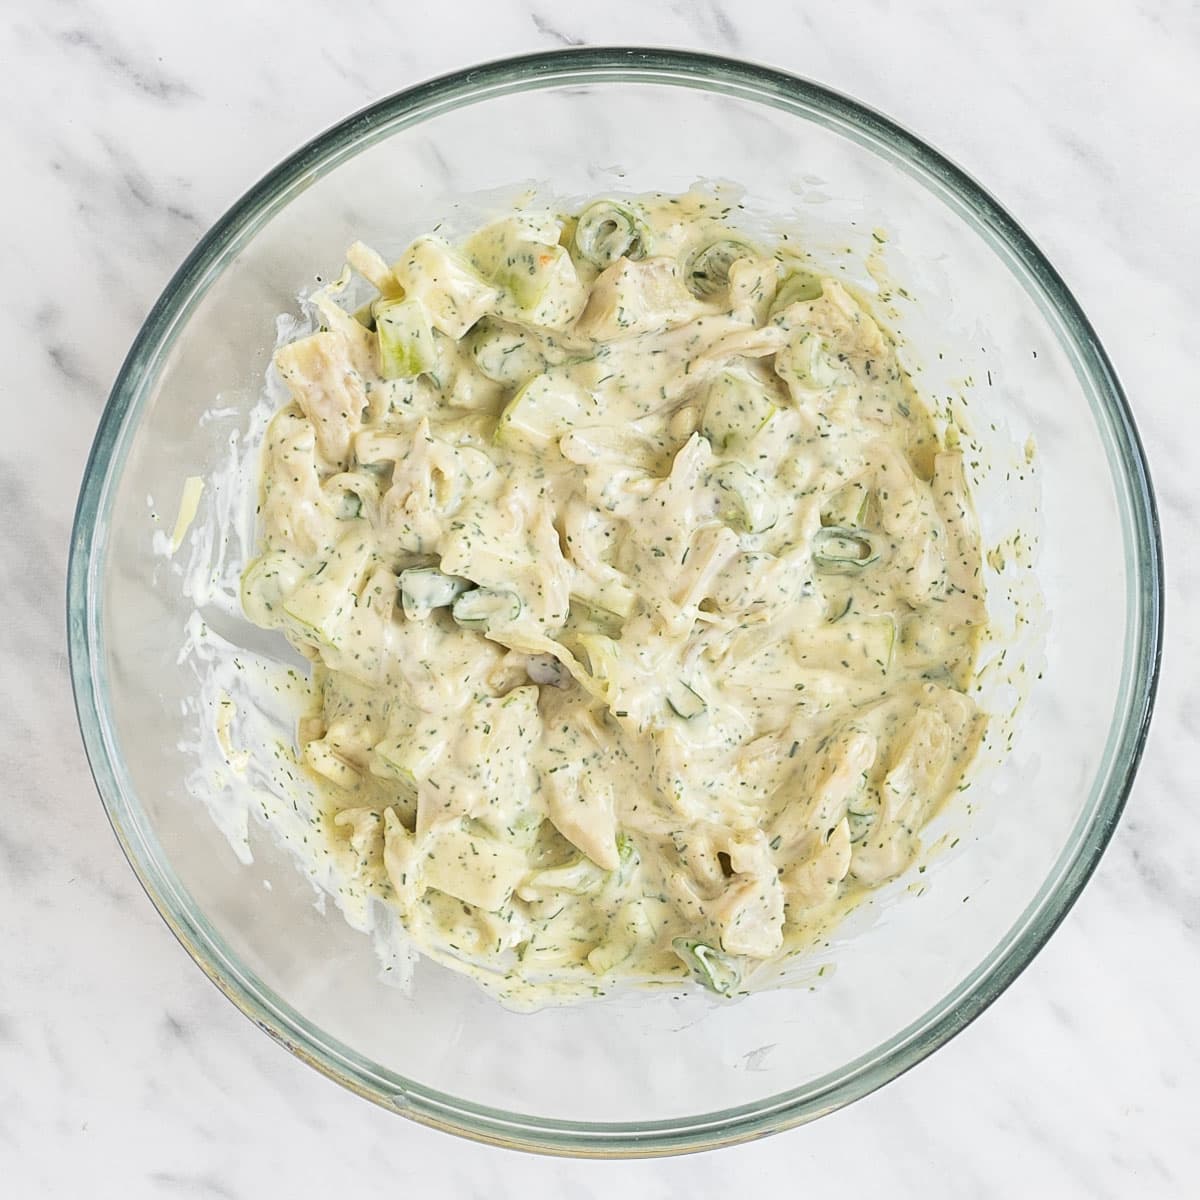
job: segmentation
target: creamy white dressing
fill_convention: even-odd
[[[255,623],[280,630],[312,661],[318,708],[301,721],[299,743],[324,805],[320,831],[352,866],[357,888],[392,908],[417,946],[522,1006],[596,994],[616,982],[677,983],[688,975],[722,995],[745,990],[825,929],[868,889],[901,873],[917,853],[919,830],[964,777],[984,724],[967,692],[986,615],[978,531],[959,452],[947,448],[884,332],[859,298],[779,248],[755,244],[725,224],[730,211],[708,196],[595,202],[577,217],[521,212],[491,224],[457,247],[422,236],[391,266],[360,243],[346,257],[378,295],[354,316],[343,307],[347,278],[313,298],[325,327],[278,350],[275,364],[293,399],[270,423],[263,450],[260,554],[243,574],[243,607]]]

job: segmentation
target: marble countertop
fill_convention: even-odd
[[[1172,1197],[1200,1191],[1200,827],[1193,814],[1200,703],[1192,669],[1200,653],[1200,555],[1188,551],[1200,514],[1200,409],[1195,400],[1200,101],[1200,10],[1172,0],[1090,3],[783,3],[501,0],[418,6],[311,0],[259,5],[220,0],[186,8],[143,0],[52,0],[6,6],[0,26],[0,153],[5,180],[0,246],[7,435],[0,443],[0,704],[0,1189],[8,1197],[318,1198],[334,1189],[458,1197],[670,1197],[800,1189],[927,1197]],[[504,54],[591,42],[686,46],[744,56],[818,79],[890,113],[982,179],[1050,255],[1093,319],[1130,391],[1157,483],[1169,568],[1167,657],[1151,741],[1125,818],[1092,883],[1041,956],[984,1016],[930,1059],[877,1094],[814,1125],[752,1145],[683,1160],[590,1164],[534,1158],[455,1141],[377,1110],[323,1079],[264,1037],[203,979],[144,898],[107,825],[76,734],[63,639],[64,560],[76,490],[105,395],[132,337],[166,280],[209,223],[263,172],[310,135],[366,102],[433,74]]]

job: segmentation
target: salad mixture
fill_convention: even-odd
[[[260,553],[243,574],[243,607],[253,622],[282,632],[312,663],[317,708],[302,719],[298,742],[321,797],[320,838],[344,860],[346,885],[393,908],[419,949],[523,1005],[595,995],[619,981],[677,985],[687,977],[724,996],[752,988],[873,887],[900,874],[916,855],[920,829],[962,779],[981,738],[983,718],[967,691],[986,614],[979,535],[960,453],[946,441],[862,297],[813,269],[789,240],[767,246],[739,234],[719,200],[692,194],[591,202],[574,215],[516,210],[453,245],[434,234],[419,237],[391,264],[359,242],[349,249],[344,277],[312,296],[322,328],[278,349],[274,364],[292,399],[274,415],[262,453]],[[347,297],[368,284],[373,298],[352,312]]]

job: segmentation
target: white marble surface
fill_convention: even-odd
[[[144,0],[11,0],[0,9],[0,160],[3,164],[0,317],[7,436],[0,440],[0,780],[0,1194],[13,1197],[318,1198],[333,1189],[457,1197],[667,1197],[801,1189],[935,1197],[1168,1197],[1200,1193],[1200,824],[1194,815],[1200,703],[1192,669],[1200,650],[1200,558],[1189,545],[1200,517],[1196,340],[1200,98],[1200,15],[1184,0],[1051,3],[786,3],[498,0],[439,5],[309,0],[257,5],[221,0],[185,7]],[[454,1141],[376,1110],[319,1077],[265,1038],[202,979],[142,895],[103,818],[76,734],[66,669],[62,608],[65,550],[78,480],[108,387],[146,309],[205,227],[262,172],[308,136],[373,98],[473,60],[565,44],[639,42],[726,51],[812,76],[882,108],[950,154],[994,191],[1049,253],[1091,314],[1129,388],[1156,476],[1170,568],[1168,650],[1156,724],[1128,814],[1090,887],[1046,950],[994,1008],[932,1059],[852,1109],[762,1143],[679,1161],[585,1164],[521,1156]]]

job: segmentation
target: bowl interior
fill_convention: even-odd
[[[971,1019],[1036,951],[1084,882],[1121,809],[1148,716],[1157,648],[1158,562],[1148,483],[1120,392],[1090,331],[1052,271],[999,209],[930,151],[851,102],[768,72],[693,56],[599,51],[495,65],[401,95],[324,136],[268,178],[207,237],[154,312],[119,380],[88,470],[72,552],[71,643],[82,725],[101,791],[134,867],[191,952],[249,1014],[320,1067],[381,1102],[463,1132],[553,1150],[638,1152],[710,1145],[815,1116],[890,1079]],[[939,819],[925,867],[882,892],[816,953],[796,986],[721,1006],[695,995],[636,995],[591,1006],[513,1015],[443,969],[419,965],[410,994],[386,985],[371,940],[349,928],[330,904],[323,914],[287,851],[250,819],[251,866],[239,860],[225,834],[245,820],[245,787],[219,770],[196,772],[196,744],[212,715],[186,643],[199,611],[210,632],[253,656],[279,648],[240,618],[231,588],[249,527],[228,464],[245,459],[248,416],[259,402],[279,313],[295,311],[296,293],[336,270],[356,237],[389,254],[441,220],[454,233],[536,188],[556,197],[686,190],[698,180],[733,183],[751,229],[779,222],[826,266],[876,294],[924,393],[969,430],[974,450],[998,631],[981,695],[995,717],[986,767]],[[161,553],[186,475],[209,480],[191,537],[173,558]],[[286,710],[261,697],[268,716],[286,729]]]

